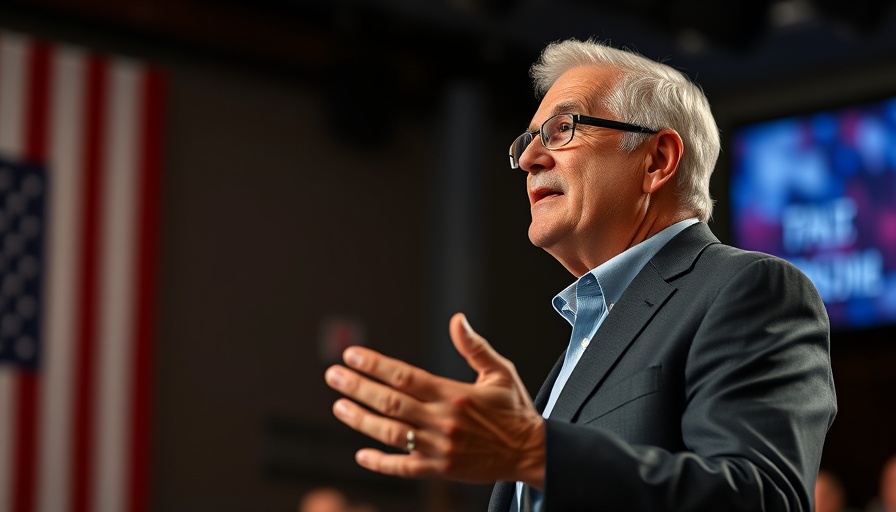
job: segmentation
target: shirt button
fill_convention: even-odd
[[[589,346],[590,340],[587,338],[583,338],[581,342],[581,346],[584,348],[587,348],[588,344]]]

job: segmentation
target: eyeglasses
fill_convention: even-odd
[[[537,131],[527,131],[515,139],[510,148],[509,155],[511,168],[516,169],[520,167],[519,159],[525,150],[534,139],[535,135],[540,135],[541,141],[545,148],[554,150],[566,145],[573,139],[576,125],[581,124],[624,131],[651,134],[657,133],[659,131],[641,126],[623,122],[598,118],[577,114],[557,114],[547,119]]]

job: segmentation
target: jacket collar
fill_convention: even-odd
[[[708,246],[719,242],[705,223],[700,222],[685,229],[666,244],[637,275],[614,306],[592,341],[591,347],[600,347],[600,350],[586,350],[563,389],[551,413],[551,418],[563,421],[571,421],[588,398],[603,382],[610,371],[643,329],[676,291],[672,281],[692,268],[701,252]],[[562,354],[535,399],[535,405],[539,410],[543,410],[562,363]]]

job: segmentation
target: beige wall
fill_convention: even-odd
[[[342,145],[331,134],[320,94],[300,86],[223,69],[194,70],[185,67],[172,67],[164,177],[160,300],[156,374],[153,510],[281,510],[294,508],[302,481],[267,478],[263,473],[271,437],[266,428],[273,419],[300,427],[324,426],[338,439],[349,430],[330,419],[333,396],[321,379],[327,363],[319,357],[318,340],[322,319],[332,315],[356,317],[375,347],[416,362],[423,357],[423,317],[416,311],[421,301],[425,252],[426,198],[428,130],[412,119],[394,133],[394,145],[365,149]],[[351,458],[331,468],[354,470]],[[294,461],[308,469],[321,461]],[[320,474],[322,483],[339,475]]]

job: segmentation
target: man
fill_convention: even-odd
[[[528,130],[511,145],[511,165],[526,171],[531,211],[530,241],[553,256],[578,279],[553,299],[556,310],[572,324],[571,342],[533,403],[514,369],[457,313],[448,324],[454,346],[479,375],[473,384],[444,379],[359,346],[345,350],[345,365],[328,368],[327,384],[347,396],[334,403],[334,414],[347,425],[385,444],[406,449],[405,455],[364,448],[356,454],[357,463],[376,472],[407,477],[436,477],[468,482],[496,482],[489,511],[680,510],[810,510],[824,438],[837,410],[829,357],[829,329],[826,313],[815,289],[794,266],[772,257],[721,245],[705,224],[713,209],[707,186],[719,152],[719,134],[702,91],[674,69],[594,41],[569,40],[549,45],[531,71],[537,90],[544,96]]]

